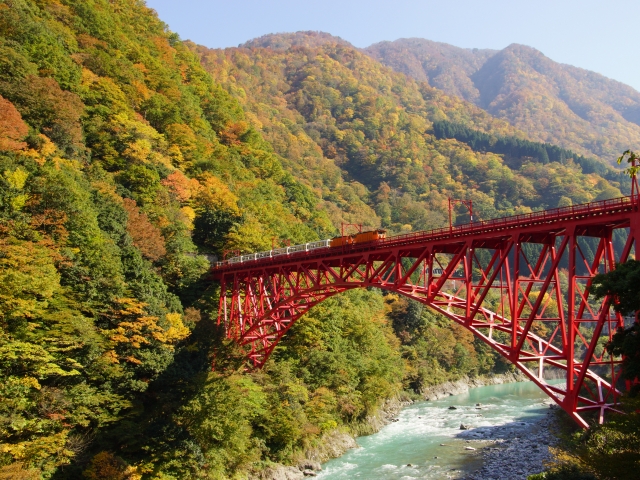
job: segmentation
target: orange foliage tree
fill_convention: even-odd
[[[128,215],[127,232],[131,235],[134,245],[141,251],[142,255],[150,260],[155,261],[159,259],[166,254],[166,252],[164,240],[159,229],[152,224],[144,213],[139,210],[135,201],[130,199],[124,199],[124,207]]]
[[[57,82],[52,78],[45,78],[29,75],[20,84],[5,85],[4,90],[5,97],[9,98],[17,107],[25,120],[34,128],[39,129],[56,143],[60,148],[68,153],[76,152],[82,149],[84,145],[81,117],[84,111],[84,105],[76,94],[62,90]]]
[[[0,96],[0,150],[9,151],[15,151],[20,150],[26,147],[26,143],[22,142],[28,133],[28,127],[24,122],[19,112],[12,103]]]
[[[175,170],[162,181],[162,184],[167,187],[179,202],[183,203],[187,201],[192,197],[192,193],[199,188],[199,182],[194,179],[190,179],[184,175],[181,171]]]

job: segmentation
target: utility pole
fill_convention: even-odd
[[[472,200],[464,200],[452,199],[449,197],[448,201],[449,223],[450,230],[450,234],[452,234],[452,210],[454,205],[458,203],[464,205],[468,209],[470,216],[470,222],[473,223],[473,213]]]
[[[347,223],[341,222],[341,236],[345,237],[345,231],[350,227],[354,227],[359,232],[357,233],[362,233],[362,224],[357,224]]]

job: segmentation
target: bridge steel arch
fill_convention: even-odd
[[[282,337],[295,322],[311,308],[327,298],[353,288],[374,287],[398,293],[422,303],[468,329],[515,365],[580,424],[586,428],[585,412],[596,411],[601,422],[607,410],[615,410],[620,394],[620,359],[610,357],[602,347],[618,329],[633,321],[613,312],[611,297],[596,302],[588,291],[594,276],[614,269],[616,264],[635,256],[640,232],[640,216],[637,197],[625,197],[616,199],[387,238],[379,241],[231,264],[222,262],[211,272],[221,283],[219,322],[223,322],[228,337],[245,346],[249,362],[255,367],[262,367]],[[565,380],[561,384],[545,380],[545,371],[560,372]]]

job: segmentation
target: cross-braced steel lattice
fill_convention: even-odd
[[[602,422],[606,409],[615,409],[620,393],[620,359],[609,356],[603,347],[617,329],[632,321],[615,313],[611,307],[612,298],[595,301],[589,291],[594,275],[609,271],[635,254],[637,237],[640,233],[640,215],[636,196],[615,199],[430,231],[402,235],[364,244],[349,245],[231,264],[220,264],[212,271],[221,284],[219,321],[223,322],[228,336],[246,347],[248,360],[254,367],[262,367],[286,331],[312,307],[327,298],[352,288],[373,287],[399,293],[426,305],[468,329],[520,369],[581,425],[587,427],[583,413],[594,409]],[[552,373],[565,379],[562,383],[545,380]]]

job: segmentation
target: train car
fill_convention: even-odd
[[[335,237],[330,240],[330,247],[339,247],[353,244],[353,237],[349,235],[345,236]]]
[[[308,252],[318,249],[330,247],[332,240],[326,239],[328,240],[321,240],[304,244],[284,247],[275,249],[269,251],[265,251],[249,254],[239,256],[228,259],[223,262],[218,262],[217,265],[241,263],[267,258],[271,258],[283,255],[287,255],[298,252]],[[337,238],[342,239],[342,236]]]
[[[386,230],[376,229],[376,230],[365,232],[359,233],[354,236],[353,241],[354,244],[364,243],[379,240],[386,238]]]
[[[311,242],[307,244],[307,250],[314,250],[316,249],[329,247],[330,245],[331,240],[321,240],[319,241]]]
[[[386,237],[386,230],[376,229],[376,230],[358,233],[353,235],[348,235],[334,238],[330,240],[330,247],[338,247],[348,245],[356,244],[365,243],[373,241],[385,239]]]
[[[272,256],[272,251],[264,251],[256,253],[256,259],[269,258],[273,257]]]

